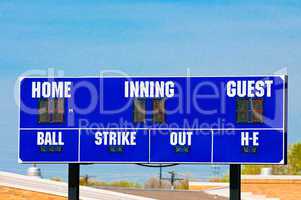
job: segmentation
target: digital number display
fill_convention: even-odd
[[[153,102],[153,122],[156,123],[164,123],[165,121],[165,99],[154,99]]]
[[[252,98],[245,99],[239,98],[238,97],[236,104],[236,116],[237,114],[236,122],[239,123],[263,123],[263,99],[259,98],[254,99]]]
[[[52,99],[40,99],[38,104],[39,108],[38,109],[39,113],[38,120],[39,123],[63,123],[64,121],[64,99],[62,98],[56,98]]]
[[[134,122],[137,123],[144,123],[145,121],[145,117],[146,113],[145,108],[145,99],[134,99]]]
[[[49,107],[48,99],[40,99],[39,102],[39,109],[38,107],[39,114],[39,118],[38,122],[41,123],[48,123],[50,122]]]

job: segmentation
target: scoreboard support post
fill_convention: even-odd
[[[241,165],[239,164],[231,164],[230,167],[230,200],[241,200]]]
[[[68,200],[79,200],[79,191],[80,173],[80,164],[74,163],[69,163],[68,166]]]

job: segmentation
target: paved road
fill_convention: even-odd
[[[113,187],[100,187],[103,189],[130,194],[138,195],[157,199],[164,200],[226,200],[229,198],[222,197],[215,195],[209,195],[202,191],[182,191],[158,190],[154,190],[134,189],[119,188]]]

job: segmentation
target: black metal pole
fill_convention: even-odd
[[[162,166],[160,164],[160,170],[159,174],[160,172],[159,177],[159,183],[161,189],[162,183]]]
[[[230,200],[241,200],[241,165],[237,164],[231,164],[230,167]]]
[[[71,162],[68,166],[68,200],[79,200],[79,190],[80,172],[80,164],[72,163]]]

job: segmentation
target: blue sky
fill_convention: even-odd
[[[17,130],[17,107],[15,106],[13,90],[16,77],[28,70],[46,70],[50,68],[64,71],[64,75],[97,75],[102,70],[121,70],[132,75],[185,75],[188,67],[192,75],[226,75],[271,74],[284,68],[289,72],[289,142],[301,141],[300,127],[301,107],[299,102],[301,98],[299,86],[301,71],[301,1],[260,1],[256,0],[245,3],[247,1],[170,1],[129,1],[125,0],[119,1],[13,1],[0,0],[0,95],[1,99],[0,110],[5,115],[0,115],[0,124],[3,130],[0,145],[11,160],[15,162]]]
[[[272,1],[265,3],[258,1],[246,4],[241,1],[212,1],[216,3],[193,1],[92,1],[88,3],[81,1],[31,1],[1,1],[0,6],[1,31],[0,38],[1,67],[6,75],[15,75],[29,69],[46,69],[50,67],[65,70],[65,74],[93,74],[98,73],[100,69],[121,69],[133,74],[153,73],[176,74],[185,72],[185,67],[190,67],[193,72],[199,74],[247,74],[270,73],[282,67],[297,68],[296,61],[300,44],[301,23],[300,14],[301,4],[296,1],[285,3],[281,1]]]

